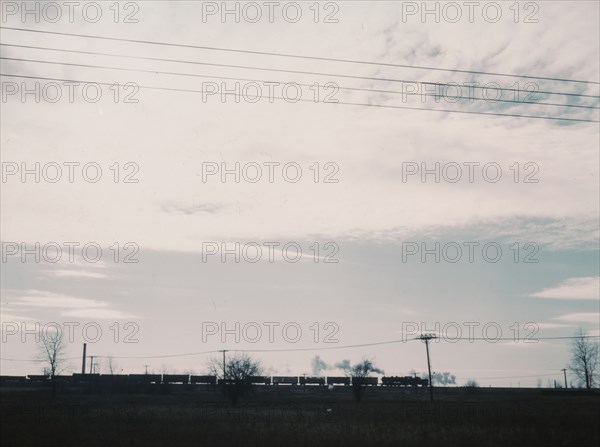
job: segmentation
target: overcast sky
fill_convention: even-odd
[[[106,2],[98,23],[88,23],[76,9],[73,24],[64,18],[55,23],[4,13],[2,26],[250,51],[246,53],[2,30],[1,43],[166,59],[172,62],[2,46],[2,57],[130,69],[124,70],[2,60],[1,73],[56,80],[2,76],[1,133],[3,172],[1,199],[3,359],[35,359],[33,335],[22,343],[18,334],[6,334],[6,322],[28,327],[49,322],[98,323],[104,330],[98,343],[88,343],[88,354],[141,357],[236,349],[279,350],[307,348],[303,351],[254,353],[273,374],[311,374],[311,360],[316,354],[329,364],[345,359],[370,358],[389,375],[426,370],[425,348],[419,341],[350,348],[340,347],[414,337],[413,322],[432,333],[446,325],[450,337],[458,324],[467,338],[468,324],[477,323],[473,335],[481,338],[484,324],[501,327],[503,337],[531,335],[527,322],[538,326],[534,337],[571,336],[580,328],[599,334],[599,109],[561,105],[598,107],[597,97],[536,94],[535,99],[548,105],[441,99],[397,94],[411,82],[499,84],[503,100],[514,100],[514,88],[598,96],[600,69],[598,2],[536,2],[537,9],[522,9],[516,24],[510,2],[501,2],[502,18],[491,24],[477,9],[470,24],[464,6],[458,23],[407,14],[407,2],[339,2],[320,6],[318,24],[308,2],[301,4],[302,18],[293,24],[275,10],[273,24],[263,17],[258,23],[203,15],[202,2],[145,2],[121,13],[116,24]],[[461,383],[472,377],[487,385],[535,385],[537,378],[558,379],[569,358],[568,341],[451,343],[448,339],[432,344],[432,370],[453,372]],[[197,92],[225,83],[231,90],[237,81],[223,77],[308,85],[334,83],[340,90],[318,90],[343,104],[313,102],[315,88],[303,87],[301,102],[209,96]],[[209,354],[179,357],[118,359],[125,373],[156,370],[204,372]],[[71,104],[62,80],[142,85],[125,104],[123,87],[117,103],[106,85],[98,102],[85,101],[78,86]],[[10,253],[9,242],[33,248],[36,244],[79,242],[71,263],[65,249],[59,263]],[[265,330],[257,343],[212,335],[203,341],[202,323],[257,324]],[[251,52],[272,53],[588,81],[592,84],[264,55]],[[22,88],[32,88],[57,81],[64,96],[56,102],[21,95]],[[2,375],[40,372],[39,364],[2,360]],[[79,328],[68,351],[73,371],[79,369],[82,335]],[[239,262],[211,251],[236,244],[249,245]],[[93,263],[81,256],[81,246],[92,242],[104,247],[100,261]],[[435,109],[566,118],[573,121],[443,112]],[[84,180],[80,166],[95,162],[103,171],[97,183]],[[298,263],[286,260],[280,249],[289,242],[300,245],[303,253]],[[281,327],[294,322],[303,332],[297,344],[283,339]],[[447,165],[440,180],[406,170]],[[209,170],[235,167],[246,166],[239,182]],[[40,162],[41,182],[20,175],[23,166],[31,169]],[[63,177],[54,184],[45,179],[54,173],[51,163],[62,165]],[[432,253],[421,258],[423,247],[434,249],[440,243],[439,263]],[[122,342],[135,322],[137,343]],[[265,322],[278,323],[271,344]],[[249,183],[257,165],[263,170],[260,181]],[[65,163],[76,162],[72,184]],[[462,178],[451,184],[456,167],[462,168]],[[139,23],[121,23],[128,12]],[[173,59],[221,65],[182,64]],[[291,182],[298,166],[303,171],[297,182]],[[274,177],[271,184],[267,163],[273,163]],[[119,243],[119,262],[114,261],[115,243]],[[474,163],[472,183],[466,163]],[[503,257],[493,263],[497,246]],[[277,85],[274,97],[286,93]],[[277,243],[271,253],[265,243]]]

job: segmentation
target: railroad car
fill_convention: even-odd
[[[327,377],[327,384],[330,385],[342,385],[346,386],[350,385],[351,380],[350,377],[337,377],[333,376],[335,377]]]
[[[190,378],[191,385],[192,384],[212,385],[216,385],[217,381],[217,377],[216,376],[206,375],[192,375]]]
[[[298,377],[296,376],[273,376],[272,381],[273,385],[279,385],[283,384],[288,385],[297,385],[298,383]]]
[[[179,383],[188,385],[189,381],[189,375],[185,374],[163,374],[162,379],[162,383],[165,384],[174,384]]]
[[[250,376],[246,378],[246,382],[250,384],[271,385],[271,377],[269,376]]]
[[[325,384],[325,378],[323,377],[304,377],[304,376],[299,378],[299,381],[300,385],[313,385],[324,386]]]
[[[129,383],[132,384],[161,384],[161,374],[129,374]]]
[[[0,376],[0,384],[24,383],[28,382],[27,381],[27,377],[25,376]]]
[[[378,384],[378,378],[376,377],[353,377],[352,379],[352,383],[353,385],[372,386],[377,386]]]

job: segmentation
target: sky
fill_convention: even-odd
[[[40,14],[21,15],[20,2],[2,2],[1,186],[2,374],[14,375],[41,372],[36,350],[36,326],[74,328],[67,352],[69,372],[80,370],[82,342],[87,341],[88,355],[113,356],[123,372],[205,372],[209,357],[221,357],[217,350],[248,350],[273,375],[310,374],[315,355],[331,366],[344,359],[372,359],[388,376],[427,370],[424,344],[412,339],[424,332],[440,336],[431,346],[432,370],[455,373],[459,385],[472,378],[486,386],[532,386],[561,378],[569,359],[569,340],[536,340],[540,337],[573,336],[580,328],[592,335],[600,334],[599,187],[599,7],[597,2],[520,2],[517,14],[512,2],[497,2],[501,16],[494,24],[491,2],[482,2],[469,21],[467,5],[455,1],[463,15],[457,21],[448,2],[427,2],[441,14],[421,16],[421,2],[298,2],[280,2],[270,21],[265,3],[227,3],[241,13],[221,16],[222,2],[120,2],[117,17],[111,3],[99,3],[102,16],[94,23],[93,9],[75,9],[70,22],[67,6],[58,1],[59,20],[50,2],[37,2]],[[463,85],[459,102],[449,92],[440,100],[420,94],[437,83]],[[470,102],[465,82],[493,88],[477,90]],[[24,32],[6,27],[74,34],[81,36]],[[512,102],[482,101],[484,93]],[[244,95],[220,95],[222,89],[237,90]],[[97,39],[80,35],[118,38],[130,41]],[[252,24],[257,5],[263,16]],[[140,40],[184,45],[151,45]],[[522,103],[525,98],[552,105]],[[342,374],[334,368],[321,374]],[[293,24],[295,10],[303,15]],[[284,57],[265,53],[313,57]]]

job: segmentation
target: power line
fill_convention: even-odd
[[[229,48],[170,43],[166,42],[132,39],[83,34],[59,32],[12,27],[6,27],[2,26],[0,29],[66,36],[135,43],[185,48],[189,48],[213,51],[218,51],[292,58],[335,62],[352,63],[357,64],[426,70],[496,76],[554,81],[578,83],[600,85],[600,82],[581,80],[577,80],[562,78],[534,76],[528,75],[519,75],[503,73],[468,70],[451,69],[434,67],[408,65],[356,60],[311,56],[283,53],[259,51],[235,49]]]
[[[240,352],[254,352],[258,353],[277,352],[287,352],[310,351],[333,350],[340,349],[344,349],[362,347],[391,344],[404,343],[409,341],[418,340],[416,339],[407,339],[403,340],[395,340],[379,342],[371,343],[360,344],[340,346],[331,346],[315,348],[301,348],[279,349],[237,349],[233,351]]]
[[[392,105],[380,104],[372,104],[348,102],[344,102],[340,101],[336,102],[317,101],[309,99],[303,99],[301,98],[294,101],[299,102],[319,103],[363,107],[370,107],[394,109],[422,111],[446,113],[454,113],[472,115],[478,115],[508,117],[525,118],[546,120],[591,123],[600,123],[600,121],[594,120],[545,116],[529,115],[510,114],[491,112],[482,112],[446,109],[432,109],[416,107]],[[32,76],[4,73],[0,73],[0,77],[2,76],[29,79],[49,80],[54,81],[82,83],[94,83],[98,85],[112,86],[116,83],[111,83],[81,80],[44,77],[38,76]],[[204,90],[183,89],[140,85],[136,84],[137,87],[152,90],[171,91],[191,93],[208,93]],[[270,98],[280,100],[286,100],[286,98],[273,96],[269,97],[262,95],[257,95],[252,98]]]
[[[224,64],[185,60],[171,59],[110,53],[90,51],[76,50],[12,44],[6,44],[2,43],[0,46],[34,49],[49,51],[105,56],[142,60],[146,60],[176,63],[219,67],[222,68],[231,68],[272,72],[334,77],[364,80],[413,84],[419,84],[450,87],[455,86],[454,84],[426,81],[421,81],[363,76],[308,71],[281,69],[229,64]],[[600,96],[566,92],[536,91],[531,93],[600,99]],[[526,93],[519,89],[509,88],[500,88],[503,90],[513,92]],[[489,87],[479,86],[471,86],[471,88],[480,90],[489,89]]]
[[[253,352],[257,353],[280,352],[318,351],[327,350],[345,349],[403,343],[420,340],[420,336],[415,338],[394,340],[340,346],[334,346],[303,348],[275,349],[230,349],[227,351],[238,352]],[[215,350],[177,354],[158,355],[148,356],[93,356],[96,358],[104,358],[111,357],[115,359],[142,359],[179,357],[192,356],[222,352],[224,350]],[[563,340],[585,338],[600,338],[600,335],[587,335],[583,336],[562,336],[538,337],[531,340]],[[485,341],[490,342],[490,340],[507,341],[517,342],[512,337],[502,337],[493,339],[472,337],[473,338],[460,338],[452,339],[452,341]],[[1,361],[45,362],[45,360],[21,359],[16,359],[0,358]],[[437,337],[438,340],[447,341],[444,337]],[[79,359],[78,357],[64,359],[69,360]]]
[[[474,378],[480,380],[504,379],[526,378],[544,377],[555,376],[559,374],[557,373],[551,373],[549,374],[542,374],[530,375],[514,376],[510,376],[488,377],[455,377],[458,379],[467,379]]]
[[[13,61],[45,64],[71,66],[87,68],[113,70],[168,75],[217,79],[270,83],[276,82],[283,83],[282,81],[272,81],[256,79],[230,77],[189,73],[127,68],[123,67],[106,66],[85,64],[49,61],[34,59],[15,58],[7,57],[0,57],[0,59]],[[463,98],[461,95],[460,99],[467,99],[471,101],[483,101],[497,103],[497,102],[518,104],[565,107],[570,108],[600,109],[600,106],[592,106],[554,103],[518,101],[497,99],[491,101],[485,98]],[[400,94],[410,96],[440,97],[440,95],[434,93],[430,94],[413,93],[398,91],[336,86],[340,90],[360,91],[380,93]],[[296,85],[304,87],[314,87],[314,84],[295,83]]]
[[[111,356],[112,358],[117,359],[143,359],[166,358],[172,358],[179,357],[194,356],[213,353],[222,352],[219,350],[211,350],[213,351],[194,352],[190,353],[176,354],[161,355],[147,356]],[[110,356],[96,356],[100,358],[105,358]]]

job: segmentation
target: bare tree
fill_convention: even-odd
[[[105,367],[109,374],[112,375],[117,374],[120,368],[120,367],[112,355],[109,355],[106,359],[106,365]]]
[[[598,344],[586,336],[586,332],[582,329],[580,329],[571,346],[571,352],[572,356],[569,368],[577,378],[580,384],[584,386],[588,389],[593,388],[597,382],[598,376]]]
[[[65,361],[66,363],[65,355],[66,345],[62,333],[55,331],[47,331],[41,334],[38,347],[40,360],[45,363],[44,372],[49,375],[52,383],[52,396],[55,397],[56,393],[56,376],[60,374],[66,368]]]
[[[469,388],[472,389],[477,388],[479,387],[479,383],[475,380],[473,379],[469,379],[464,385],[465,388]]]
[[[226,392],[230,398],[233,405],[235,405],[240,397],[250,390],[252,385],[248,379],[253,376],[259,376],[263,374],[263,369],[259,361],[253,359],[245,354],[238,354],[229,357],[226,361],[224,366],[220,359],[214,358],[209,359],[208,368],[210,374],[225,378],[224,384]],[[225,372],[222,371],[225,366]]]
[[[170,365],[166,364],[162,364],[161,367],[161,374],[175,374],[176,372],[176,370]]]
[[[360,362],[351,366],[350,361],[345,359],[334,366],[343,370],[347,376],[352,377],[352,387],[354,396],[356,401],[361,402],[363,391],[367,381],[365,379],[373,373],[384,374],[384,372],[380,369],[369,359],[365,359]]]
[[[92,364],[91,370],[90,373],[100,374],[104,366],[101,358],[94,356],[94,359],[96,359]]]

